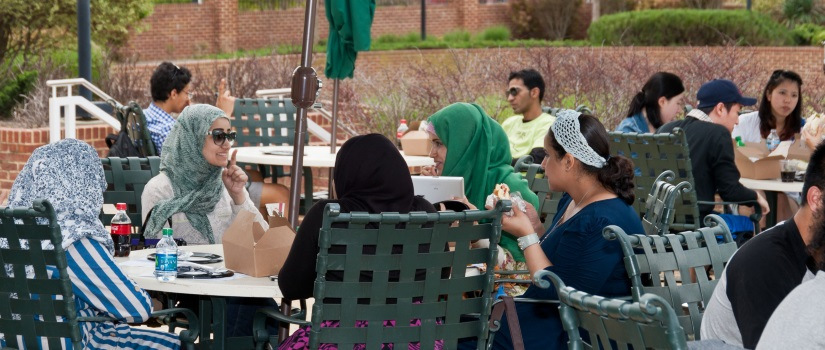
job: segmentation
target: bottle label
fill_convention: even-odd
[[[157,271],[168,272],[177,270],[177,254],[160,254],[160,253],[156,255],[155,263],[156,261],[155,270]]]
[[[131,224],[113,224],[115,223],[111,224],[111,234],[116,235],[130,235],[131,233]]]

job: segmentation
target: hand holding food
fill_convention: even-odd
[[[521,197],[518,193],[511,194],[508,184],[501,183],[503,184],[497,184],[494,189],[492,194],[487,197],[485,203],[485,207],[492,209],[499,200],[510,200],[513,207],[518,209],[523,212],[527,211],[526,204],[527,204]],[[514,212],[510,211],[504,214],[512,217],[513,213]]]

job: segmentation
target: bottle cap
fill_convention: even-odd
[[[401,119],[400,123],[401,122],[402,123],[406,123],[406,119]]]
[[[162,231],[163,236],[171,236],[173,235],[173,231],[172,228],[163,228]]]
[[[116,206],[116,210],[120,211],[121,210],[125,211],[127,207],[126,203],[117,203]]]

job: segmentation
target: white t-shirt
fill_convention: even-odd
[[[763,143],[763,139],[760,130],[760,121],[758,111],[747,113],[739,116],[739,123],[734,128],[731,135],[734,140],[737,136],[741,136],[744,142]]]
[[[822,295],[825,290],[825,272],[819,271],[813,280],[800,284],[782,301],[771,316],[757,345],[757,349],[825,349],[825,334],[822,330],[825,325],[825,300]]]

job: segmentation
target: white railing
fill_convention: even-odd
[[[50,80],[45,84],[52,88],[52,94],[49,100],[49,126],[50,132],[49,143],[55,143],[61,139],[61,107],[64,107],[65,119],[65,138],[76,138],[76,107],[80,107],[89,113],[95,118],[102,120],[111,126],[118,132],[121,125],[119,121],[85,98],[81,96],[72,96],[72,90],[75,85],[80,85],[86,88],[105,101],[115,101],[112,97],[107,94],[88,81],[82,78],[76,78],[72,79]],[[66,96],[58,96],[58,88],[66,88]]]

